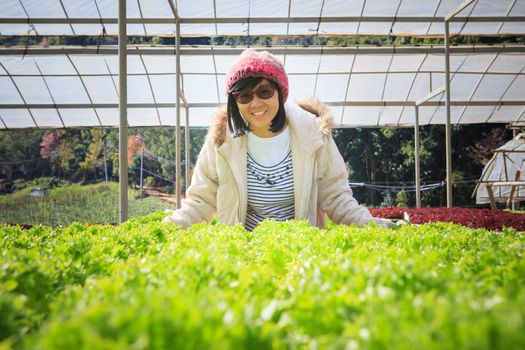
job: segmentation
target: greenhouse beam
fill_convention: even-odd
[[[119,222],[122,223],[128,219],[128,194],[127,190],[128,184],[128,178],[127,141],[128,137],[127,122],[127,46],[126,19],[126,0],[119,0],[118,23],[118,28],[119,32],[118,41],[119,71],[119,191],[120,215]]]
[[[416,208],[421,208],[421,189],[420,166],[420,155],[419,146],[420,142],[419,137],[419,106],[415,104],[415,117],[414,134],[415,156],[414,154],[415,160],[415,173],[416,195]]]
[[[55,104],[51,103],[0,103],[0,109],[61,109],[96,108],[107,109],[118,108],[118,103],[59,103]],[[329,106],[340,106],[384,107],[382,106],[394,107],[413,106],[414,102],[401,100],[399,101],[338,101],[326,102],[325,104]],[[522,107],[525,106],[525,101],[521,100],[512,100],[500,101],[496,100],[480,101],[457,100],[449,102],[451,106],[476,106],[480,107],[485,106],[507,107],[514,106]],[[127,108],[176,108],[176,103],[127,103]],[[224,103],[216,102],[196,102],[187,104],[189,108],[216,108],[224,106]],[[440,101],[427,101],[419,105],[430,107],[445,106],[446,102]],[[99,126],[106,126],[104,125],[96,125]]]
[[[445,17],[445,21],[448,22],[453,21],[457,14],[458,14],[471,4],[475,0],[465,0],[459,5]],[[467,16],[467,20],[468,22],[471,16]]]
[[[181,175],[181,144],[180,105],[180,97],[181,81],[180,72],[181,68],[180,61],[180,43],[181,39],[180,32],[180,20],[176,12],[176,60],[177,82],[176,87],[178,96],[177,97],[176,116],[177,132],[176,155],[177,160],[176,167],[176,189],[177,187],[176,195],[177,209],[181,209],[181,183],[180,179]]]
[[[471,4],[475,0],[464,0],[456,9],[447,14],[444,19],[444,30],[445,52],[445,84],[446,106],[446,123],[445,127],[446,159],[446,187],[447,207],[450,208],[453,206],[452,183],[452,171],[451,148],[451,118],[450,95],[450,41],[449,22],[453,20],[456,15]]]
[[[183,100],[185,109],[185,192],[186,194],[190,183],[190,157],[191,159],[190,150],[190,135],[189,106],[188,102],[182,90],[181,92],[181,96]]]
[[[415,101],[415,115],[414,134],[415,156],[415,172],[416,194],[416,207],[419,208],[421,207],[421,189],[420,166],[420,153],[419,148],[420,144],[419,137],[419,106],[424,104],[435,97],[445,92],[445,85],[438,89],[433,91],[424,97]]]
[[[447,207],[450,208],[453,206],[452,197],[452,180],[451,143],[451,120],[450,116],[451,112],[450,103],[450,50],[449,44],[450,39],[449,26],[449,22],[445,20],[444,24],[445,28],[445,84],[446,106],[445,142],[446,154],[446,189]]]
[[[181,90],[180,77],[180,57],[181,53],[180,48],[180,42],[181,38],[180,33],[180,18],[176,7],[172,0],[168,0],[171,9],[175,19],[176,29],[175,51],[176,59],[176,175],[175,183],[176,191],[176,207],[178,210],[181,206],[181,184],[180,179],[181,171],[180,167],[181,163],[181,147],[180,112],[180,101],[181,97],[180,94]]]
[[[290,23],[315,23],[319,21],[319,17],[225,17],[219,18],[215,17],[201,18],[181,18],[180,23],[185,25],[190,24],[244,24],[248,22],[253,23],[267,24]],[[321,18],[323,23],[343,23],[356,22],[379,23],[430,23],[441,22],[445,19],[441,16],[326,16]],[[32,17],[28,18],[24,17],[14,18],[4,17],[0,19],[0,24],[49,24],[53,25],[62,24],[70,25],[75,24],[118,24],[118,18],[106,17],[86,17],[82,18],[78,17]],[[447,19],[449,22],[462,23],[466,22],[477,23],[512,22],[525,22],[525,16],[460,16]],[[173,24],[172,18],[162,17],[155,18],[149,17],[147,18],[130,18],[126,20],[130,24]]]
[[[270,47],[265,47],[265,49],[275,55],[307,55],[311,54],[336,55],[354,55],[358,54],[377,55],[406,54],[444,54],[444,48],[442,45],[428,46],[402,47],[393,45],[395,46],[373,47],[363,47],[359,46],[351,47],[346,47],[322,48],[313,46],[296,48]],[[31,47],[16,47],[0,48],[0,56],[9,55],[24,55],[31,56],[72,54],[73,55],[118,55],[118,47],[107,45],[109,46],[91,47],[51,47],[45,48],[33,46]],[[521,53],[525,52],[525,46],[521,45],[507,44],[501,45],[466,45],[449,47],[450,54],[476,54],[499,53]],[[219,49],[207,47],[201,48],[180,48],[180,55],[199,56],[213,55],[217,56],[228,55],[238,55],[244,50],[240,48],[221,48]],[[173,49],[166,47],[155,47],[151,48],[139,47],[130,45],[133,49],[128,51],[127,55],[173,55]]]

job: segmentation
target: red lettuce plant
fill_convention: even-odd
[[[460,224],[472,228],[485,228],[491,230],[501,230],[505,227],[512,227],[519,231],[525,231],[525,214],[513,213],[507,211],[458,207],[450,208],[443,207],[433,208],[408,208],[387,207],[383,208],[371,208],[370,211],[374,216],[391,219],[403,219],[405,211],[410,217],[410,222],[417,224],[421,224],[431,222],[448,222]]]

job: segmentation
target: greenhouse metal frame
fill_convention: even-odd
[[[447,206],[452,206],[450,127],[451,123],[497,122],[519,122],[525,120],[525,58],[523,45],[449,46],[450,35],[525,35],[525,0],[507,0],[494,3],[487,0],[448,1],[434,0],[422,4],[414,0],[387,1],[383,0],[330,0],[249,1],[189,0],[119,1],[97,0],[70,1],[62,0],[9,0],[0,5],[0,32],[11,35],[116,35],[120,38],[130,35],[175,35],[175,47],[134,47],[119,39],[119,46],[0,48],[0,130],[26,128],[106,127],[120,126],[120,174],[127,175],[127,126],[175,125],[177,130],[176,189],[178,207],[181,199],[180,176],[180,114],[182,103],[186,112],[186,126],[206,126],[217,107],[225,103],[223,81],[228,65],[243,48],[205,47],[198,48],[180,47],[181,35],[217,36],[221,35],[254,36],[381,35],[444,36],[444,46],[338,47],[264,47],[282,58],[289,73],[292,98],[303,98],[312,95],[326,101],[332,107],[337,127],[368,126],[414,126],[417,150],[418,127],[422,124],[444,124],[446,129]],[[121,222],[127,219],[127,179],[121,176]],[[416,182],[419,206],[419,168],[416,153]],[[72,91],[60,91],[66,84]],[[361,87],[369,79],[371,86]],[[367,95],[360,94],[358,90],[367,90]]]

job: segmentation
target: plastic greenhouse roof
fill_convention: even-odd
[[[181,23],[181,35],[259,35],[265,33],[274,35],[319,34],[386,34],[443,35],[443,17],[455,10],[460,10],[450,25],[451,33],[482,34],[525,33],[525,0],[477,0],[462,9],[463,0],[358,0],[300,0],[278,1],[174,0]],[[445,81],[445,59],[443,46],[398,47],[348,47],[344,48],[296,47],[265,47],[283,60],[290,78],[290,100],[315,97],[330,104],[338,127],[367,126],[408,126],[414,124],[414,103],[441,87]],[[86,127],[109,127],[118,125],[118,59],[116,47],[68,47],[0,48],[0,129]],[[525,121],[525,46],[451,46],[451,123],[510,122]],[[99,35],[104,27],[108,34],[116,34],[117,0],[3,0],[0,5],[0,32],[11,35],[44,35],[51,34],[74,35]],[[176,75],[174,47],[128,47],[128,126],[175,125]],[[218,47],[181,47],[181,81],[191,126],[208,126],[218,106],[225,103],[224,82],[226,71],[242,49]],[[174,35],[175,16],[168,0],[128,1],[128,35]],[[420,124],[444,124],[446,117],[443,93],[419,107]]]
[[[338,127],[356,126],[412,125],[414,116],[414,102],[424,97],[444,84],[443,54],[433,48],[418,47],[416,52],[394,54],[392,49],[345,48],[316,50],[293,48],[270,48],[285,64],[290,80],[290,101],[314,97],[330,104]],[[115,49],[101,48],[99,54],[85,54],[87,48],[64,48],[61,54],[39,54],[39,49],[30,49],[23,55],[24,49],[0,51],[0,128],[18,128],[105,127],[118,125],[118,56],[114,53]],[[496,52],[496,48],[490,47],[489,53],[452,53],[451,58],[451,123],[507,122],[525,121],[525,55],[520,52]],[[151,48],[129,47],[128,52],[128,126],[148,126],[175,125],[176,70],[173,48]],[[181,52],[181,81],[192,126],[208,126],[218,106],[225,103],[224,79],[230,65],[241,49],[183,48]],[[420,107],[420,124],[444,124],[446,116],[443,93]],[[455,47],[452,51],[461,52],[462,47]]]
[[[346,35],[444,35],[443,17],[460,6],[464,0],[284,0],[137,0],[127,2],[128,35],[173,35],[175,31],[174,14],[170,5],[170,1],[176,6],[181,22],[181,35],[299,35],[303,34]],[[42,35],[100,35],[103,25],[108,34],[117,35],[117,20],[118,2],[113,0],[3,0],[0,4],[0,32],[4,35],[35,34]],[[458,12],[456,18],[452,18],[450,32],[454,34],[471,35],[498,34],[525,34],[525,0],[476,0]]]

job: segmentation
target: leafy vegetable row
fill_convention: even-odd
[[[453,224],[434,224],[386,229],[372,224],[364,228],[336,225],[320,230],[302,222],[265,222],[251,233],[240,227],[201,224],[184,231],[171,224],[159,223],[164,214],[158,213],[116,227],[73,224],[64,228],[33,227],[29,230],[6,226],[0,227],[0,246],[2,253],[0,281],[0,347],[58,349],[123,349],[208,348],[212,349],[363,348],[437,348],[516,349],[525,347],[525,237],[514,230],[505,228],[502,232],[475,230]]]

